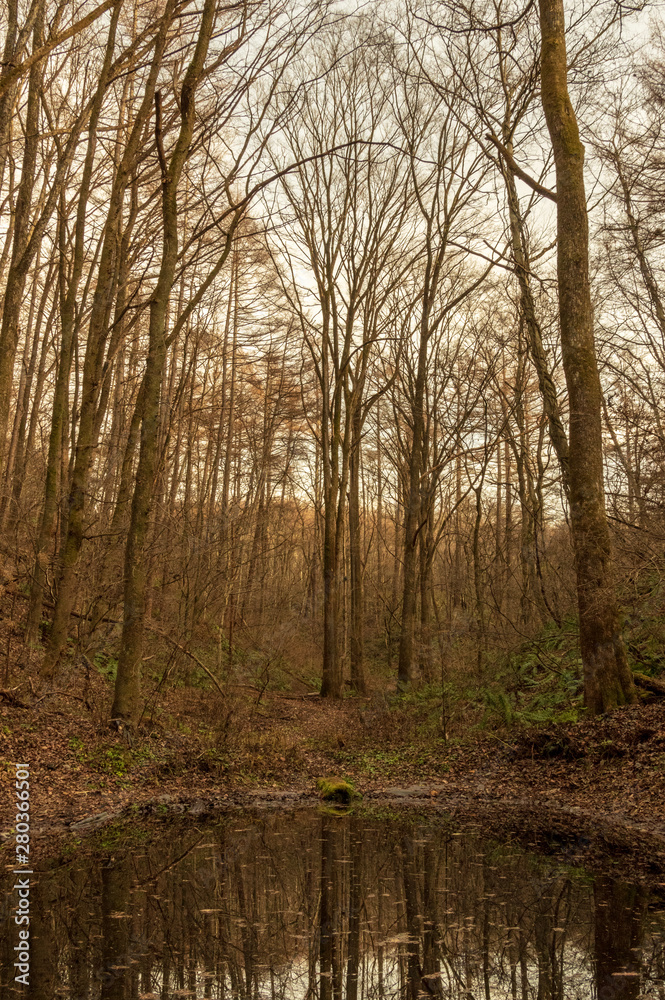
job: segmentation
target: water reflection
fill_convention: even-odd
[[[105,834],[106,851],[86,863],[73,861],[41,875],[33,890],[33,912],[42,916],[32,924],[31,997],[114,1000],[195,997],[258,1000],[347,1000],[430,997],[454,1000],[561,1000],[665,998],[665,918],[643,889],[605,876],[591,877],[520,849],[450,830],[439,820],[417,818],[381,820],[302,813],[228,819],[211,826],[169,828],[146,844],[126,832],[114,845]],[[6,907],[3,925],[1,998],[17,996],[12,979],[14,926]]]

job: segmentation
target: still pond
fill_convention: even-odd
[[[0,998],[18,997],[121,1000],[186,997],[258,1000],[413,1000],[417,997],[463,1000],[633,1000],[665,997],[665,888],[634,883],[598,870],[586,871],[561,858],[544,857],[518,846],[452,827],[439,817],[405,814],[363,816],[304,811],[226,815],[211,823],[177,823],[102,831],[32,877],[30,987],[13,983],[13,948],[16,943],[10,892],[5,892],[2,926]]]

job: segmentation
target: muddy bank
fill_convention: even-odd
[[[345,775],[363,795],[359,809],[427,809],[504,837],[516,836],[573,858],[611,852],[630,855],[632,866],[665,872],[665,706],[657,703],[628,708],[607,718],[564,726],[490,732],[472,729],[447,741],[423,731],[422,722],[400,711],[354,700],[334,705],[315,699],[286,701],[274,698],[221,739],[211,730],[189,726],[144,729],[133,747],[127,748],[98,721],[61,710],[27,710],[5,705],[0,714],[0,747],[4,764],[0,774],[0,830],[5,848],[10,842],[14,818],[13,767],[16,762],[30,764],[32,837],[39,858],[58,852],[63,842],[117,822],[151,822],[182,813],[201,818],[232,809],[276,809],[317,804],[316,779],[324,775]]]
[[[410,812],[441,816],[446,822],[506,841],[514,840],[541,853],[554,856],[567,865],[619,870],[656,885],[665,886],[665,827],[664,823],[645,820],[637,822],[621,814],[601,815],[591,809],[536,800],[495,796],[471,786],[464,789],[428,784],[367,790],[353,807],[356,812],[385,817]],[[258,789],[253,791],[193,789],[187,794],[146,797],[142,795],[130,802],[120,802],[71,821],[49,820],[32,828],[33,855],[37,864],[46,863],[68,849],[68,845],[84,846],[90,835],[113,826],[121,836],[123,828],[130,837],[132,829],[158,827],[175,820],[201,823],[229,813],[283,811],[306,808],[330,808],[313,792],[300,789]],[[11,849],[13,841],[12,831],[6,828],[0,835],[4,847]]]

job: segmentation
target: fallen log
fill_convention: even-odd
[[[636,671],[633,671],[633,679],[636,685],[641,688],[659,696],[665,697],[665,682]]]

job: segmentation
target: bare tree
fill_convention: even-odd
[[[569,398],[569,465],[571,524],[576,563],[581,650],[584,670],[586,707],[592,715],[637,699],[621,633],[610,534],[605,511],[601,414],[602,392],[595,350],[589,270],[588,225],[584,173],[584,149],[580,140],[574,109],[568,93],[564,10],[562,0],[539,0],[542,47],[541,54],[541,98],[553,147],[557,184],[557,267],[563,363]]]
[[[483,154],[475,145],[460,120],[463,105],[454,96],[450,99],[434,98],[424,82],[411,83],[411,73],[406,71],[401,124],[410,159],[411,177],[420,219],[420,250],[412,278],[413,298],[404,335],[414,337],[417,347],[409,401],[410,413],[410,449],[404,523],[403,592],[398,671],[398,685],[407,687],[413,679],[418,535],[425,525],[421,523],[422,499],[421,483],[425,445],[425,405],[430,347],[438,331],[471,293],[481,285],[488,272],[488,266],[475,273],[466,265],[478,232],[476,219],[472,221],[472,211],[479,206],[478,194],[484,171]]]
[[[317,53],[312,72],[320,81],[303,94],[298,117],[288,126],[290,152],[297,160],[311,160],[283,184],[295,225],[283,246],[290,273],[283,286],[300,324],[302,336],[315,368],[321,409],[316,433],[322,466],[324,616],[322,694],[340,698],[343,684],[340,626],[341,577],[347,492],[349,497],[352,619],[351,681],[356,690],[365,689],[362,660],[362,594],[358,502],[362,430],[367,413],[366,387],[369,358],[381,338],[383,312],[401,272],[396,263],[404,252],[409,202],[406,161],[395,142],[396,124],[390,112],[389,81],[380,66],[387,43],[373,22],[360,18],[353,26],[368,40],[365,50],[354,49],[349,28],[331,35]],[[314,293],[310,298],[296,267],[305,266],[313,277]],[[325,73],[331,50],[334,54],[333,69]]]

